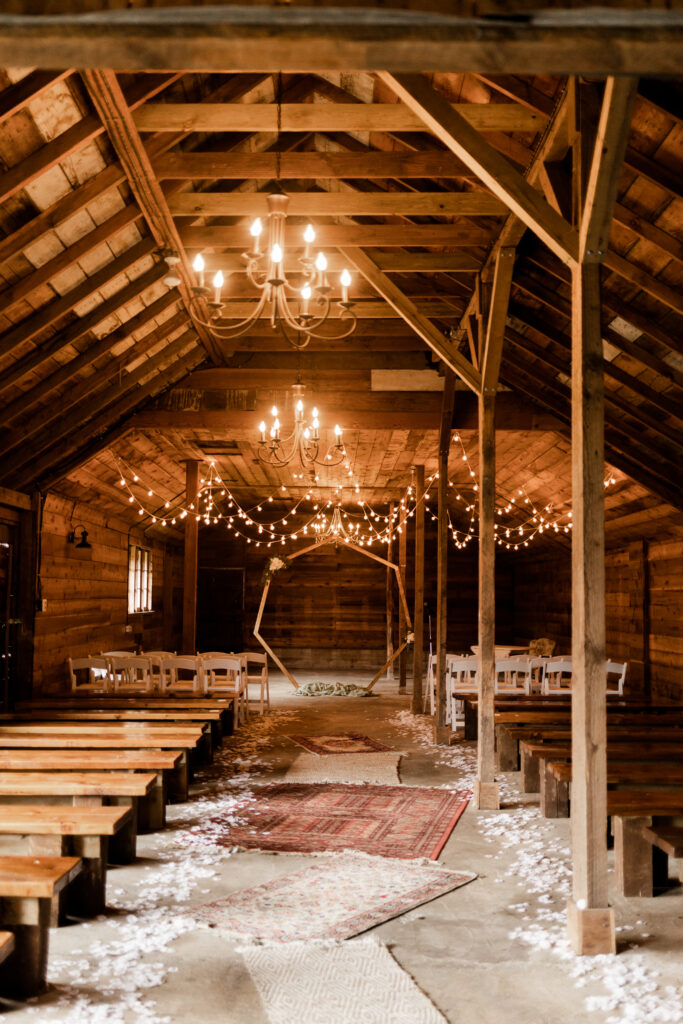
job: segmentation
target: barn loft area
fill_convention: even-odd
[[[4,0],[0,21],[0,1007],[8,1020],[148,1022],[498,1024],[683,1020],[680,978],[683,829],[683,494],[681,488],[683,364],[683,14],[666,4],[456,2],[231,4]]]

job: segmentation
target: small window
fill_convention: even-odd
[[[150,549],[131,544],[129,551],[128,594],[128,613],[132,614],[152,611],[152,553]]]

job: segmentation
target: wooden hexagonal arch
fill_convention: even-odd
[[[405,618],[407,630],[406,635],[392,655],[382,666],[372,679],[367,688],[369,691],[412,639],[412,622],[409,611],[403,583],[398,565],[360,546],[344,541],[344,547],[353,550],[386,566],[394,571]],[[253,633],[255,637],[267,653],[297,690],[299,685],[294,677],[260,634],[260,627],[268,595],[273,577],[269,577],[265,582]],[[310,545],[288,556],[288,562],[330,543],[340,544],[338,538],[332,537]]]

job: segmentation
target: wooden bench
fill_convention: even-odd
[[[543,761],[552,760],[571,760],[571,732],[549,732],[540,737],[532,735],[532,739],[519,738],[519,745],[521,768],[521,783],[523,791],[529,793],[540,792],[542,775],[544,771]],[[668,739],[660,733],[649,731],[636,739],[633,733],[623,735],[608,733],[607,746],[607,760],[633,760],[634,752],[633,742],[637,742],[638,755],[643,759],[650,761],[669,761],[676,762],[683,759],[683,739],[674,741]],[[653,739],[653,734],[659,738]]]
[[[571,698],[564,694],[547,695],[542,697],[521,694],[514,697],[506,696],[496,696],[494,702],[494,713],[544,713],[571,712]],[[665,714],[673,710],[680,712],[680,705],[673,703],[664,703],[623,697],[617,694],[609,694],[607,702],[607,714],[618,712]],[[457,699],[462,700],[464,708],[464,717],[465,739],[477,740],[478,730],[478,694],[459,694]]]
[[[51,802],[58,804],[68,801],[74,806],[102,806],[105,801],[109,805],[131,807],[131,820],[109,840],[109,862],[115,864],[128,864],[135,858],[139,803],[151,793],[157,779],[156,774],[113,772],[51,772],[0,772],[0,802],[6,804],[37,797],[49,798]]]
[[[0,927],[11,929],[14,941],[14,952],[0,967],[0,996],[21,999],[38,995],[45,986],[52,902],[61,891],[75,879],[83,867],[79,857],[34,858],[36,857],[0,857]]]
[[[107,854],[108,838],[127,825],[131,818],[131,809],[118,807],[71,807],[65,806],[0,804],[0,835],[28,837],[28,853],[37,856],[58,857],[70,855],[80,857],[84,863],[77,880],[68,890],[66,912],[78,917],[93,917],[105,908]]]
[[[653,887],[657,887],[658,883],[663,883],[664,888],[668,883],[668,858],[681,859],[682,862],[679,867],[679,880],[683,883],[683,827],[671,825],[654,825],[650,826],[644,826],[642,831],[643,837],[652,847],[653,861]]]
[[[184,802],[187,798],[188,781],[186,760],[182,750],[157,751],[153,750],[125,751],[107,750],[99,751],[81,750],[0,750],[0,771],[10,772],[43,771],[95,772],[110,771],[155,772],[156,778],[155,783],[147,799],[140,804],[138,826],[141,831],[154,831],[164,827],[166,802]]]
[[[14,710],[18,713],[50,712],[54,710],[125,710],[148,711],[186,711],[194,713],[204,711],[215,712],[220,715],[223,735],[229,735],[234,731],[233,702],[216,697],[201,697],[195,698],[170,695],[165,697],[147,695],[135,697],[113,693],[99,696],[56,697],[46,700],[39,700],[17,703]]]
[[[609,790],[607,794],[607,813],[612,819],[612,830],[614,838],[614,857],[618,890],[624,897],[653,896],[653,845],[647,837],[645,831],[653,826],[652,817],[683,817],[683,789],[676,791]]]
[[[143,722],[94,724],[90,723],[48,723],[0,725],[0,746],[28,746],[29,742],[17,743],[20,739],[31,740],[39,738],[45,746],[52,739],[60,746],[78,746],[105,749],[109,740],[114,748],[125,742],[134,747],[181,747],[186,749],[189,755],[194,752],[200,760],[211,761],[213,756],[212,737],[208,726],[196,725],[177,726],[172,724],[148,724]]]
[[[496,727],[496,745],[499,771],[515,771],[521,768],[523,786],[528,784],[532,787],[524,792],[538,792],[538,779],[533,773],[537,771],[537,766],[529,765],[525,767],[521,751],[521,743],[530,740],[542,741],[571,740],[571,728],[556,728],[551,724],[547,727],[501,725]],[[617,724],[607,721],[607,742],[630,741],[639,743],[652,741],[683,744],[683,729],[651,725],[645,728],[640,725]],[[532,774],[528,777],[523,773],[528,769]]]
[[[43,710],[30,713],[0,714],[0,725],[24,722],[38,724],[45,722],[90,722],[133,722],[183,724],[194,722],[207,725],[211,730],[214,743],[219,744],[223,734],[223,712],[215,709],[205,709],[191,710],[175,709],[171,710],[130,708],[113,709],[97,708],[86,710],[80,708]]]
[[[615,788],[638,786],[652,789],[683,788],[683,763],[674,763],[663,766],[661,761],[623,761],[608,759],[607,766],[607,785]],[[539,758],[540,792],[540,801],[541,813],[546,817],[569,817],[569,801],[572,772],[571,760],[556,761]]]

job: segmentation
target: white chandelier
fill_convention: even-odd
[[[326,273],[328,264],[324,253],[320,250],[314,260],[311,254],[311,247],[315,240],[315,231],[310,223],[303,233],[304,251],[297,261],[302,269],[296,286],[288,280],[285,270],[285,225],[290,197],[280,192],[267,196],[268,213],[267,220],[268,242],[261,248],[262,221],[258,217],[251,225],[252,248],[243,254],[248,280],[261,294],[248,318],[225,326],[220,324],[226,305],[222,301],[222,292],[227,276],[219,269],[213,278],[211,289],[205,284],[205,262],[201,252],[196,256],[192,266],[197,278],[190,304],[190,313],[195,322],[205,328],[218,340],[227,340],[241,336],[260,319],[264,310],[269,309],[268,318],[273,329],[278,329],[295,349],[304,349],[311,339],[338,340],[349,336],[356,327],[357,319],[352,310],[353,302],[349,301],[350,273],[344,268],[339,281],[341,296],[337,304],[340,310],[341,329],[335,334],[318,331],[329,319],[332,309],[331,288]],[[206,303],[211,311],[209,320],[203,313]]]
[[[313,408],[310,424],[306,417],[303,400],[304,386],[296,383],[293,387],[295,399],[295,417],[292,432],[283,439],[281,435],[281,428],[277,407],[273,406],[271,411],[274,418],[271,427],[267,430],[265,421],[261,422],[259,429],[260,435],[258,453],[259,460],[265,464],[282,468],[298,458],[302,468],[312,468],[316,465],[332,467],[340,464],[346,458],[346,452],[342,437],[342,430],[337,423],[334,428],[335,440],[325,454],[321,456],[320,443],[320,423],[317,409]]]
[[[336,505],[329,520],[324,514],[312,524],[316,535],[316,544],[332,538],[336,544],[340,542],[358,544],[360,525],[347,527],[342,518],[342,514],[338,505]],[[365,542],[371,544],[371,538]],[[361,547],[364,541],[361,539]]]

